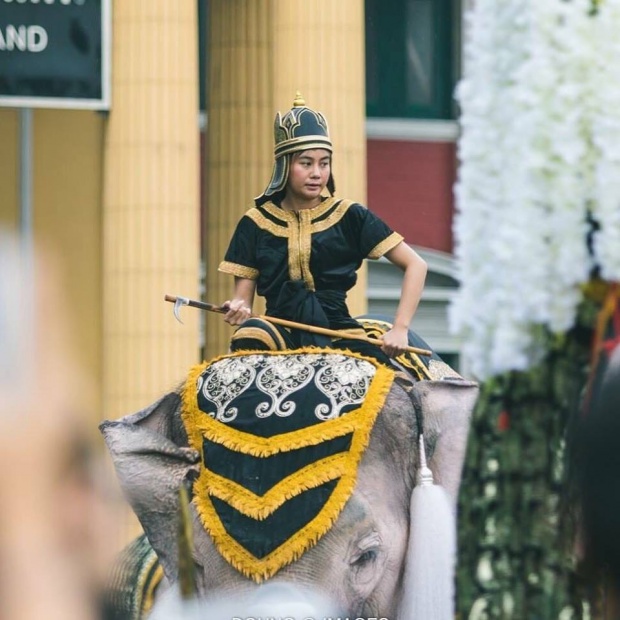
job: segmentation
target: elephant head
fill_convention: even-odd
[[[415,382],[398,371],[384,396],[362,456],[357,464],[354,486],[331,527],[292,561],[280,566],[269,582],[285,582],[312,589],[327,597],[353,617],[397,617],[400,603],[407,588],[408,541],[410,529],[410,502],[416,479],[418,427],[415,405],[424,418],[426,448],[429,465],[436,479],[447,491],[455,508],[471,412],[477,395],[477,384],[455,377]],[[157,554],[168,582],[178,580],[176,537],[177,491],[183,481],[196,479],[201,472],[202,454],[190,447],[192,430],[187,433],[187,415],[183,413],[183,399],[179,393],[170,393],[146,409],[116,421],[104,422],[101,427],[124,491]],[[219,594],[240,596],[257,586],[222,554],[194,502],[192,510],[197,588],[201,596]]]

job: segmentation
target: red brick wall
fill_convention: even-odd
[[[369,139],[367,143],[368,207],[404,236],[407,242],[427,248],[452,253],[452,221],[454,206],[453,192],[456,170],[455,144],[450,142],[422,142]]]

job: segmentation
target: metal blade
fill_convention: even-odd
[[[181,323],[183,323],[180,317],[179,310],[184,305],[189,305],[189,298],[177,296],[174,306],[173,310],[175,318]]]

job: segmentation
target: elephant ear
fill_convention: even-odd
[[[177,541],[179,489],[183,482],[199,472],[200,454],[187,446],[187,439],[179,416],[180,396],[176,393],[170,393],[150,406],[136,413],[114,421],[104,421],[100,428],[111,456],[123,491],[139,520],[150,543],[156,552],[168,580],[176,582],[178,578],[178,548]]]
[[[444,379],[439,381],[422,381],[415,384],[413,390],[413,396],[421,405],[428,464],[433,473],[435,483],[440,484],[446,490],[454,506],[456,505],[465,455],[471,416],[478,394],[478,383],[460,379]]]

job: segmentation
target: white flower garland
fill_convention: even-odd
[[[453,330],[464,338],[464,354],[471,371],[481,379],[507,370],[524,370],[544,353],[544,342],[538,337],[545,327],[560,333],[572,327],[583,284],[588,281],[593,264],[588,249],[588,214],[591,209],[601,228],[594,240],[596,262],[601,265],[605,277],[620,279],[620,40],[620,0],[606,0],[596,18],[590,14],[591,0],[478,0],[466,17],[465,75],[456,92],[462,108],[459,177],[456,185],[457,215],[455,221],[456,254],[461,287],[450,310]]]
[[[609,280],[620,281],[620,34],[620,0],[606,0],[601,3],[595,26],[595,36],[597,43],[597,51],[593,72],[593,90],[596,94],[593,107],[593,139],[598,155],[593,195],[593,214],[600,227],[594,238],[594,248],[596,260],[601,267],[601,276]]]

